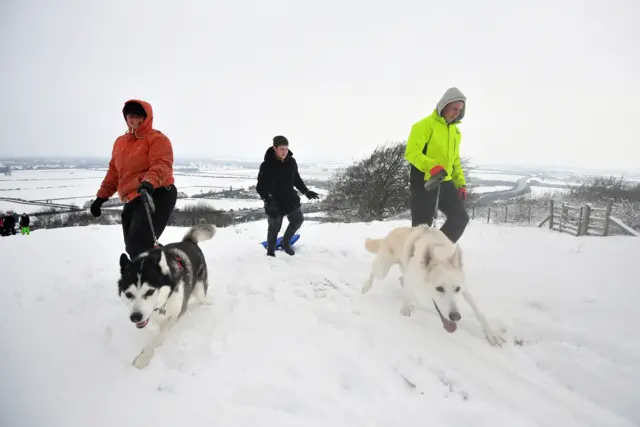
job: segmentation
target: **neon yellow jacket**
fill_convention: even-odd
[[[413,125],[406,145],[405,158],[411,165],[411,181],[421,179],[425,181],[431,177],[429,172],[434,166],[439,165],[443,167],[447,173],[445,181],[452,180],[457,188],[467,185],[464,172],[461,166],[459,148],[461,140],[461,133],[457,126],[465,115],[466,98],[457,88],[450,88],[438,103],[432,114],[419,121]],[[465,105],[457,119],[452,124],[447,124],[445,120],[441,115],[443,109],[448,103],[461,100],[465,101]]]

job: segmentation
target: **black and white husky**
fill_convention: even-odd
[[[163,342],[168,332],[186,311],[192,294],[199,302],[206,304],[208,285],[208,275],[205,257],[198,243],[212,238],[217,230],[213,225],[201,224],[191,227],[180,242],[168,244],[143,253],[131,260],[124,252],[120,258],[121,276],[118,282],[119,294],[129,308],[129,319],[139,328],[144,328],[152,320],[160,324],[160,328],[156,336],[133,361],[133,365],[138,368],[143,368],[148,365],[155,351]]]

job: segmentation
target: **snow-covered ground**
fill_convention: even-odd
[[[462,305],[462,322],[456,334],[447,334],[430,306],[408,318],[401,315],[397,269],[365,295],[359,293],[374,257],[363,249],[365,236],[382,236],[399,222],[360,224],[304,224],[295,257],[267,258],[259,242],[266,236],[266,221],[220,229],[214,239],[201,245],[209,262],[211,307],[195,304],[144,371],[130,366],[134,357],[152,335],[153,329],[135,330],[117,294],[118,260],[122,247],[120,226],[96,226],[34,231],[31,235],[0,238],[2,285],[0,289],[0,398],[2,402],[1,426],[93,427],[166,426],[385,426],[577,426],[632,427],[640,423],[637,393],[640,388],[640,340],[637,304],[640,299],[637,272],[640,239],[629,237],[575,237],[543,229],[471,223],[462,240],[469,286],[493,326],[506,329],[509,345],[502,349],[489,346],[469,307]],[[165,243],[181,238],[186,229],[170,227],[160,240]]]
[[[475,170],[471,173],[473,174],[473,179],[488,180],[513,181],[514,185],[516,181],[526,175],[523,174],[515,174],[503,173],[495,171]]]
[[[204,205],[208,207],[220,210],[227,210],[252,209],[261,208],[264,203],[259,199],[228,199],[224,198],[220,199],[210,199],[195,198],[191,199],[180,199],[176,201],[176,209],[183,209],[188,206],[193,206]]]
[[[531,189],[530,196],[533,197],[544,197],[557,196],[568,195],[570,190],[569,188],[544,187],[536,186],[530,186],[530,191]]]
[[[94,199],[107,170],[63,169],[54,170],[14,170],[10,176],[0,175],[0,198],[16,198],[33,201],[43,201],[50,200],[57,203],[82,207],[85,202]],[[256,185],[258,169],[229,168],[219,167],[204,170],[196,174],[177,171],[174,176],[177,189],[188,196],[215,191],[234,189],[246,189]],[[11,211],[32,213],[41,210],[39,206],[20,204],[10,201],[0,200],[0,212]],[[231,199],[214,203],[217,209],[240,209],[244,207],[259,207],[263,203]],[[313,179],[329,180],[331,171],[316,167],[301,168],[301,174],[306,181]],[[326,190],[319,189],[307,183],[308,187],[322,195],[326,194]],[[183,204],[197,204],[202,198],[179,202]]]
[[[473,192],[478,194],[491,193],[489,192],[503,191],[508,190],[513,188],[513,186],[480,186],[476,187],[473,187]]]

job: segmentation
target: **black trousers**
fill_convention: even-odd
[[[447,219],[440,230],[453,242],[457,242],[462,235],[469,221],[469,217],[464,206],[464,201],[459,198],[457,190],[452,181],[445,181],[440,186],[440,193],[438,205],[440,211],[445,214]],[[424,181],[416,181],[411,181],[411,208],[412,226],[424,224],[431,226],[434,218],[434,213],[437,195],[437,189],[428,192],[424,187]]]
[[[304,220],[303,214],[301,208],[299,207],[285,215],[289,222],[286,230],[283,236],[283,244],[289,242],[295,233],[301,226]],[[268,216],[267,248],[267,249],[272,251],[275,250],[278,233],[281,229],[284,215],[280,215],[275,217]]]
[[[126,251],[132,259],[143,252],[153,248],[154,241],[142,197],[141,196],[124,205],[121,216],[123,233]],[[177,200],[177,189],[173,184],[171,186],[156,188],[152,196],[155,206],[155,212],[152,212],[152,217],[153,227],[158,240],[166,227]]]

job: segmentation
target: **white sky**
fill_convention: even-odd
[[[467,116],[462,124],[463,154],[479,164],[534,164],[632,169],[640,169],[640,142],[636,134],[640,100],[640,2],[632,0],[482,1],[325,0],[318,2],[287,0],[138,1],[25,0],[1,2],[0,11],[0,155],[109,155],[114,139],[125,130],[121,110],[125,99],[147,99],[155,109],[155,127],[171,137],[176,156],[207,156],[259,161],[276,133],[287,136],[299,161],[333,160],[343,161],[361,157],[387,141],[405,140],[413,123],[431,113],[442,93],[451,85],[460,88],[468,97]]]

